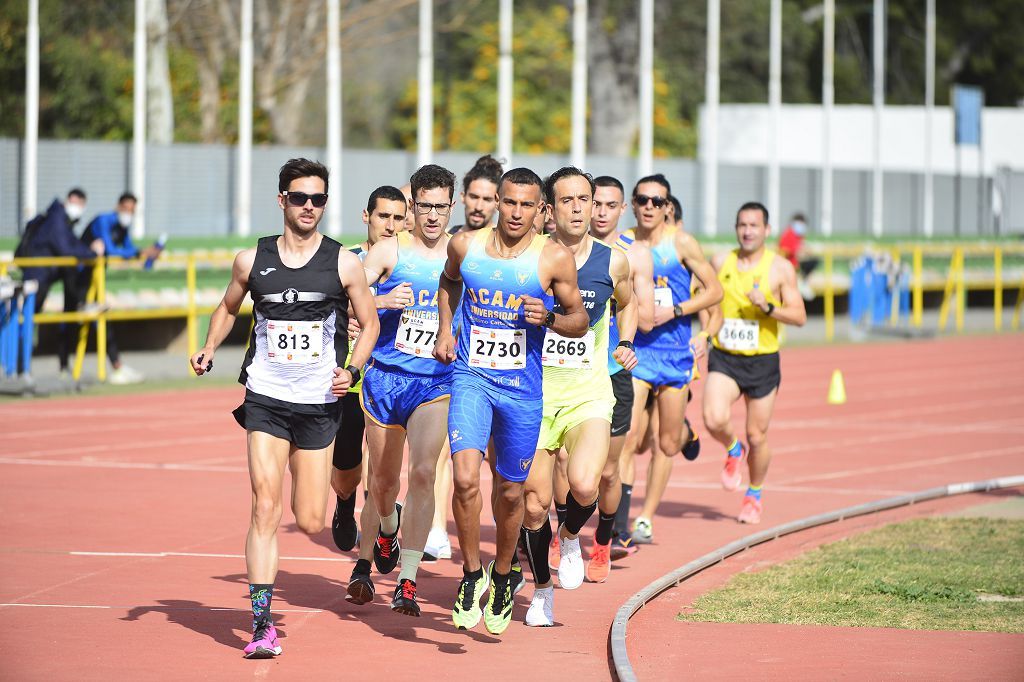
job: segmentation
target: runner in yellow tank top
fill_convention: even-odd
[[[767,433],[781,379],[778,349],[778,323],[803,326],[807,318],[803,301],[799,293],[794,269],[790,263],[765,247],[765,241],[770,232],[767,209],[761,204],[750,201],[738,210],[735,227],[739,249],[717,255],[711,260],[725,293],[719,308],[712,312],[708,332],[713,339],[704,394],[703,413],[705,425],[714,438],[727,447],[727,457],[721,476],[722,486],[729,491],[738,490],[742,477],[740,466],[745,454],[748,461],[750,484],[742,503],[738,521],[759,524],[762,508],[761,494],[771,457],[767,442]],[[735,439],[730,419],[731,405],[743,395],[747,406],[746,424],[747,450]]]

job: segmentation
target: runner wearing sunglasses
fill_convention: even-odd
[[[247,433],[249,471],[252,490],[251,522],[246,543],[246,561],[253,619],[253,638],[243,651],[248,658],[269,658],[281,653],[270,610],[278,564],[277,531],[282,515],[282,491],[286,466],[292,474],[291,506],[299,530],[311,535],[323,530],[330,487],[332,449],[340,414],[339,398],[358,380],[379,331],[373,301],[358,257],[316,230],[327,202],[328,170],[322,164],[305,159],[291,159],[280,169],[278,203],[283,212],[284,234],[259,239],[258,246],[238,253],[233,263],[231,280],[220,303],[212,315],[205,346],[189,359],[197,376],[211,371],[216,350],[233,327],[246,293],[253,297],[254,326],[239,380],[246,388],[245,401],[233,414]],[[348,365],[344,365],[348,351],[347,312],[350,303],[363,330]]]

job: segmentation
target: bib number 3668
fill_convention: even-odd
[[[514,370],[526,368],[526,329],[494,329],[484,328],[473,325],[470,331],[469,366],[496,370]]]
[[[323,326],[321,321],[285,321],[267,320],[267,358],[269,362],[281,364],[315,364],[321,361]]]
[[[757,351],[759,338],[759,325],[757,321],[734,318],[726,318],[718,335],[718,340],[724,350],[735,351]]]

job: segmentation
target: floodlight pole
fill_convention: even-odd
[[[147,44],[146,21],[146,0],[135,0],[135,24],[133,54],[134,67],[133,84],[133,129],[132,152],[132,175],[131,188],[137,199],[136,208],[131,227],[132,236],[137,239],[145,236],[146,178],[147,96]]]
[[[654,29],[654,9],[653,0],[640,0],[640,23],[639,68],[638,80],[639,84],[639,148],[638,169],[640,177],[651,174],[653,166],[653,55]]]
[[[712,237],[717,231],[718,176],[718,126],[719,104],[719,52],[720,30],[720,0],[707,0],[707,30],[705,96],[705,111],[700,124],[702,129],[701,136],[704,141],[704,194],[703,198],[704,220],[704,233]]]
[[[342,234],[342,200],[343,196],[342,167],[342,55],[340,37],[341,24],[340,0],[327,0],[327,24],[328,38],[327,61],[327,155],[330,172],[334,179],[335,190],[330,199],[331,206],[327,213],[327,232],[334,237]]]
[[[433,45],[432,0],[419,0],[419,50],[418,73],[418,94],[417,161],[419,167],[428,164],[432,161],[433,145]]]
[[[39,0],[29,0],[27,29],[26,34],[26,73],[25,96],[25,159],[23,171],[23,183],[24,189],[22,211],[23,222],[32,219],[38,212],[38,130],[39,108]]]
[[[248,236],[251,232],[252,135],[253,119],[253,0],[241,0],[241,21],[239,67],[239,132],[237,158],[236,233],[240,236]]]
[[[926,0],[925,98],[924,151],[923,228],[924,236],[931,237],[934,233],[934,197],[932,137],[935,91],[935,0]]]
[[[874,0],[873,7],[873,172],[872,233],[875,238],[881,237],[883,232],[884,198],[884,180],[881,157],[881,145],[883,110],[885,95],[885,41],[886,5],[884,0]]]
[[[512,148],[513,102],[513,0],[501,0],[499,10],[499,51],[497,133],[497,155],[504,163],[511,165]]]
[[[834,102],[834,41],[835,19],[835,0],[824,0],[823,53],[822,112],[822,158],[821,209],[820,222],[822,235],[831,236],[833,229],[833,184],[831,150],[831,121]]]
[[[781,115],[781,74],[782,42],[781,38],[782,14],[782,0],[771,0],[770,15],[770,54],[769,77],[769,105],[771,122],[769,132],[769,176],[768,199],[769,211],[776,216],[776,222],[780,220],[781,201],[780,195],[779,131]]]
[[[581,169],[585,168],[587,148],[587,116],[587,34],[588,4],[587,0],[575,0],[573,16],[572,120],[571,155],[572,165]]]

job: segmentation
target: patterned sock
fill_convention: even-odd
[[[599,511],[599,518],[595,535],[595,542],[599,544],[605,545],[609,543],[611,539],[613,530],[613,526],[616,519],[616,514],[607,514]]]
[[[270,613],[273,588],[273,584],[249,584],[249,589],[253,619],[253,629],[255,630],[258,624],[265,622],[271,622],[271,617]]]
[[[742,453],[742,447],[737,439],[733,439],[732,443],[728,449],[728,456],[734,458],[741,457]]]
[[[761,502],[762,490],[763,486],[756,486],[750,485],[748,488],[745,497],[751,497]]]

